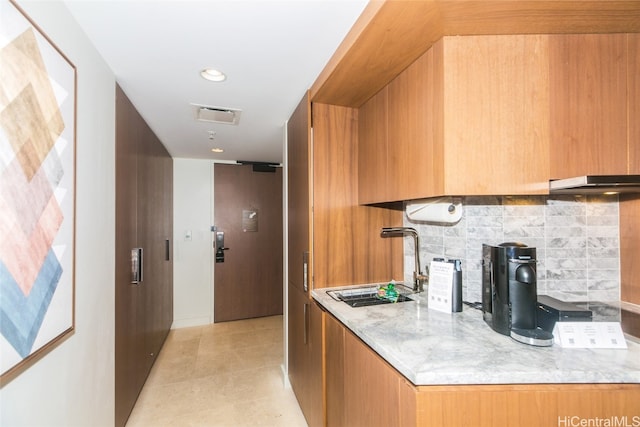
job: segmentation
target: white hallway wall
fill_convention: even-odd
[[[212,269],[211,265],[212,249],[212,234],[210,230],[212,223],[212,162],[208,160],[184,159],[174,158],[174,259],[174,319],[172,328],[178,328],[209,324],[213,321]],[[188,231],[191,235],[191,241],[185,237]]]
[[[74,334],[10,382],[0,389],[0,426],[114,426],[114,324],[115,210],[115,77],[75,21],[62,2],[21,0],[17,2],[77,68],[76,226],[76,329]]]

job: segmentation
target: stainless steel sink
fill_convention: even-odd
[[[375,305],[390,304],[400,302],[414,301],[406,295],[410,291],[402,285],[395,285],[398,292],[397,299],[378,296],[378,286],[374,285],[369,286],[347,289],[332,291],[327,291],[327,294],[337,301],[341,301],[353,307],[359,307]]]

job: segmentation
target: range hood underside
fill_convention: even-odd
[[[618,193],[640,193],[640,175],[588,175],[579,177],[554,180],[550,181],[549,188],[550,194],[591,194]]]

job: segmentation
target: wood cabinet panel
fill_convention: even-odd
[[[402,277],[402,249],[398,239],[381,239],[379,230],[384,226],[396,226],[401,224],[402,212],[393,210],[358,206],[358,192],[357,109],[319,104],[313,104],[313,130],[314,136],[313,151],[313,255],[314,287],[322,287],[383,281]]]
[[[344,343],[345,329],[332,315],[325,315],[325,359],[326,393],[326,415],[328,427],[337,427],[346,425],[345,414],[345,395],[344,372]]]
[[[556,35],[550,37],[550,59],[549,63],[550,77],[551,157],[551,178],[562,178],[592,174],[628,174],[627,163],[627,36],[623,34],[587,34],[583,35]]]
[[[455,36],[509,34],[609,33],[640,32],[640,9],[636,1],[602,1],[477,0],[473,1],[447,0],[400,2],[396,1],[370,2],[312,87],[312,101],[354,107],[359,107],[444,36]]]
[[[389,155],[387,141],[388,103],[388,88],[385,87],[358,110],[358,199],[360,204],[374,203],[388,200],[391,196],[389,184],[390,180],[388,162]]]
[[[638,261],[638,254],[640,254],[640,195],[629,195],[620,195],[620,257],[621,279],[621,300],[640,305],[640,282],[637,278],[640,277],[640,264]]]
[[[313,304],[303,289],[302,252],[310,251],[309,273],[313,272],[313,282],[309,288],[402,279],[403,272],[401,239],[381,239],[380,232],[381,227],[401,225],[402,212],[387,209],[358,206],[357,125],[357,110],[314,103],[311,114],[307,96],[301,102],[288,123],[287,171],[288,175],[288,242],[289,246],[288,323],[289,327],[288,372],[292,387],[309,425],[320,425],[325,422],[324,397],[323,340],[322,311]],[[314,126],[313,139],[311,143],[311,118]]]
[[[129,143],[130,139],[136,141],[140,138],[140,127],[135,124],[135,114],[131,111],[132,105],[118,86],[116,93],[116,178],[116,201],[115,272],[115,305],[116,309],[115,324],[115,426],[121,426],[125,424],[148,372],[148,359],[140,356],[144,354],[143,331],[141,323],[138,319],[138,310],[140,295],[139,289],[130,285],[131,249],[138,246],[136,204],[138,196],[137,173],[137,144]]]
[[[314,427],[324,425],[323,353],[323,314],[319,307],[308,298],[306,294],[294,286],[289,286],[288,310],[288,328],[289,332],[288,347],[288,374],[291,385],[308,425]]]
[[[138,186],[137,211],[138,246],[143,248],[143,259],[144,279],[140,288],[145,301],[143,314],[146,324],[145,328],[148,338],[147,356],[152,364],[160,350],[173,321],[173,288],[169,284],[171,278],[172,264],[166,255],[166,242],[172,240],[172,160],[165,148],[152,131],[145,123],[142,137],[139,142],[137,177]]]
[[[549,92],[548,69],[548,37],[541,35],[523,36],[477,36],[444,38],[444,153],[445,195],[545,194],[548,188],[549,166],[549,121],[548,116]]]
[[[442,36],[442,28],[439,21],[439,6],[433,1],[407,2],[385,1],[387,2],[370,2],[360,18],[312,87],[312,101],[317,102],[354,107],[358,107],[381,89],[398,74],[429,48],[430,45]],[[355,69],[361,72],[354,73]]]
[[[167,242],[172,239],[172,204],[173,160],[121,89],[116,87],[116,237],[115,296],[115,425],[120,426],[125,424],[170,328],[173,318],[173,302],[172,261],[166,257]],[[143,281],[137,285],[131,283],[131,250],[138,247],[143,248]]]
[[[403,407],[400,401],[400,378],[398,373],[351,333],[346,330],[344,340],[344,404],[345,410],[344,417],[346,426],[378,426],[391,427],[400,425],[400,413]]]
[[[640,174],[640,33],[627,34],[628,42],[628,69],[627,73],[628,81],[628,114],[629,120],[628,124],[629,128],[629,174]]]
[[[295,286],[290,285],[288,292],[288,315],[287,319],[288,325],[288,376],[293,390],[303,411],[308,403],[306,388],[305,374],[306,356],[305,329],[307,325],[305,306],[308,302],[303,292]]]
[[[637,403],[640,398],[640,384],[534,384],[528,385],[448,386],[417,387],[417,425],[452,427],[469,425],[490,427],[498,425],[515,425],[525,427],[533,427],[551,425],[569,425],[573,422],[598,418],[611,420],[613,416],[630,424],[637,415]]]
[[[324,371],[323,367],[324,361],[324,313],[314,301],[310,300],[309,312],[308,335],[308,340],[309,364],[306,370],[306,375],[309,386],[309,396],[310,404],[308,410],[307,422],[310,427],[321,427],[325,425],[325,406]]]
[[[362,183],[367,201],[384,202],[450,195],[546,194],[548,190],[549,168],[549,109],[548,37],[543,35],[522,36],[488,36],[446,37],[434,44],[432,48],[388,85],[388,115],[386,183],[384,192],[378,192],[377,199],[370,196],[375,190]],[[370,107],[368,102],[363,108],[367,112]],[[360,120],[361,127],[367,122]]]
[[[437,44],[410,66],[388,85],[388,128],[387,149],[388,163],[384,174],[388,183],[388,195],[383,201],[408,200],[422,197],[426,194],[442,194],[444,188],[442,164],[443,155],[442,112],[443,89],[442,84],[442,42]]]
[[[437,44],[376,95],[359,108],[359,203],[370,204],[414,199],[443,192],[443,155],[442,102],[443,98],[442,83],[442,42]]]
[[[629,426],[639,416],[637,403],[640,399],[640,384],[527,384],[414,386],[331,315],[325,314],[325,325],[327,384],[327,426],[423,426],[446,427],[467,426],[490,427],[501,425],[532,427],[552,425],[568,425],[591,419],[625,420]]]
[[[310,176],[311,154],[310,146],[311,136],[311,109],[308,94],[305,94],[287,123],[287,178],[288,198],[287,202],[288,216],[288,281],[303,291],[304,274],[303,267],[303,253],[310,251],[311,222]],[[308,270],[308,278],[312,277],[312,271]],[[308,269],[313,268],[309,258]]]

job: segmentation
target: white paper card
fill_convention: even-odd
[[[452,312],[452,294],[453,272],[454,264],[446,262],[432,261],[430,265],[429,275],[428,296],[428,308],[431,309],[444,312]]]
[[[625,349],[627,346],[621,326],[619,322],[556,322],[553,332],[554,338],[554,343],[564,348],[612,348]]]

